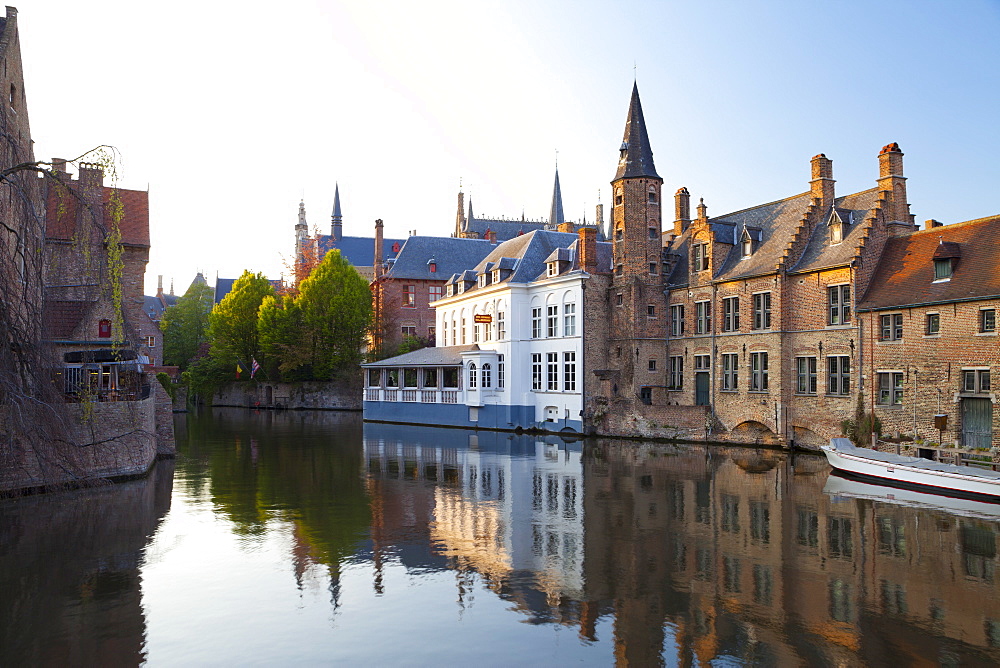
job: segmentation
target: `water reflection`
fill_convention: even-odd
[[[145,618],[142,609],[140,568],[144,558],[144,549],[162,517],[169,511],[173,462],[158,462],[150,478],[104,487],[0,502],[0,665],[136,665],[144,659]]]
[[[484,663],[483,648],[492,647],[495,664],[800,665],[1000,664],[1000,599],[997,595],[998,508],[922,497],[830,477],[823,459],[764,450],[607,441],[567,442],[555,437],[366,424],[353,414],[220,410],[182,418],[177,426],[179,452],[171,500],[169,467],[158,467],[158,478],[103,489],[0,503],[0,583],[3,593],[1,664],[106,663],[398,663],[413,665]]]

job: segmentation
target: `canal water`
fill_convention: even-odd
[[[563,441],[557,437],[366,424],[355,414],[216,409],[177,418],[177,461],[160,462],[150,479],[86,490],[0,502],[0,665],[408,665],[863,666],[1000,664],[1000,599],[996,574],[1000,509],[898,492],[831,477],[822,458],[766,450],[603,441]]]

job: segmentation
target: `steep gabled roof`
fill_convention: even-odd
[[[63,184],[74,192],[67,192],[57,184],[49,184],[46,196],[46,238],[54,240],[71,240],[74,236],[79,222],[85,214],[85,206],[78,195],[79,181],[68,177],[62,180]],[[148,247],[150,243],[149,236],[149,205],[147,192],[118,188],[117,193],[123,207],[123,216],[119,223],[123,244]],[[101,211],[93,212],[102,218],[101,223],[106,231],[110,229],[112,223],[110,203],[114,189],[103,185]]]
[[[324,256],[330,250],[335,248],[340,250],[342,257],[346,258],[350,264],[356,267],[372,267],[374,262],[374,255],[375,241],[373,237],[360,237],[346,236],[339,240],[335,240],[331,235],[318,235],[319,255]],[[397,239],[383,238],[383,260],[389,260],[396,257],[396,253],[392,249],[397,242],[401,248],[406,239]]]
[[[386,274],[386,278],[405,279],[445,280],[450,276],[476,266],[495,246],[485,239],[411,236],[404,243],[391,267]],[[431,273],[429,263],[431,259],[435,260],[436,271]]]
[[[1000,215],[934,228],[887,239],[880,261],[866,293],[858,305],[858,310],[874,310],[915,305],[1000,297],[1000,220]],[[946,243],[945,254],[953,257],[956,249],[961,255],[955,262],[951,279],[936,281],[934,271],[935,254]]]
[[[847,264],[857,255],[859,245],[866,232],[866,220],[873,208],[878,204],[879,190],[874,188],[869,190],[837,198],[833,210],[826,212],[820,219],[824,222],[813,229],[803,254],[793,266],[788,269],[792,272],[807,271]],[[830,231],[828,223],[835,212],[844,225],[842,242],[834,244],[830,243]]]
[[[618,169],[613,181],[624,178],[643,177],[660,178],[655,169],[651,147],[648,137],[636,83],[634,84],[621,148]]]

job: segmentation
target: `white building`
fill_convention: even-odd
[[[579,241],[589,236],[596,266],[610,271],[611,247],[593,239],[593,228],[585,228],[578,234],[537,230],[501,243],[477,267],[451,277],[446,285],[446,296],[435,303],[437,347],[366,365],[365,419],[502,429],[539,428],[551,431],[582,431],[583,389],[583,285],[590,275],[582,269],[578,256]]]

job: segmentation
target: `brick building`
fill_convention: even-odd
[[[875,381],[867,388],[866,399],[882,422],[884,432],[899,432],[972,449],[990,449],[1000,440],[1000,411],[995,410],[996,394],[991,377],[1000,370],[1000,342],[997,337],[996,315],[1000,307],[1000,216],[995,216],[944,226],[931,219],[923,231],[888,239],[871,285],[858,304],[858,318],[866,351],[866,374]],[[946,416],[946,424],[940,431],[934,422],[934,415]]]

